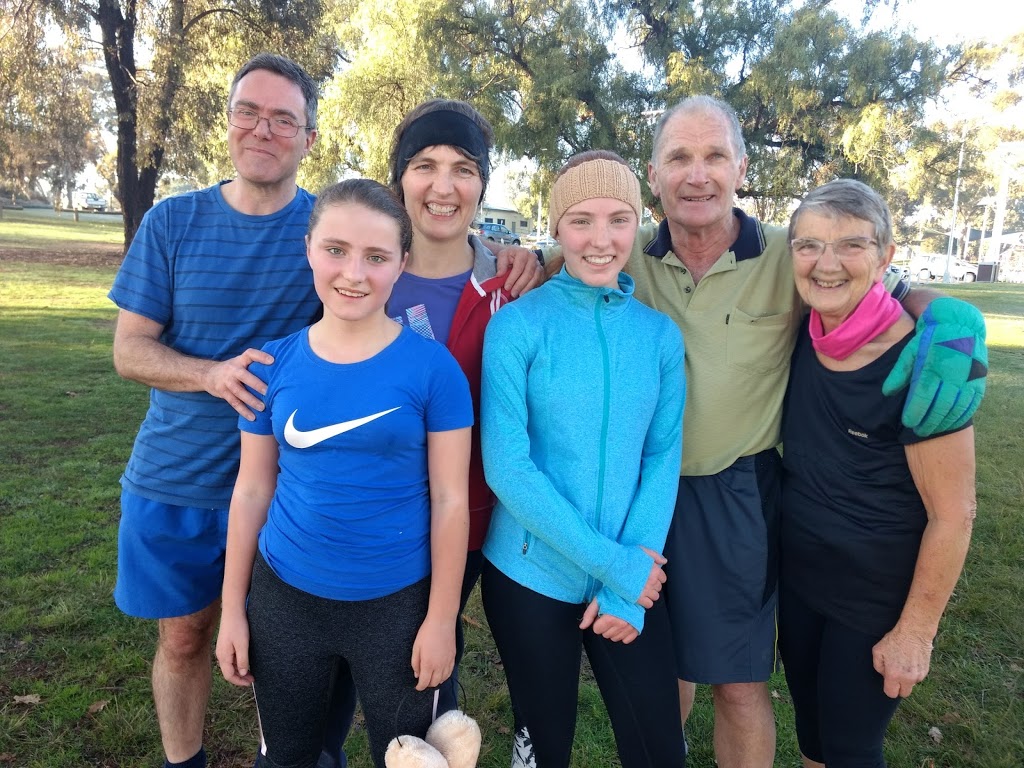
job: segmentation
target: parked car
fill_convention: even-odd
[[[92,192],[84,192],[77,195],[75,202],[75,207],[82,210],[90,210],[100,212],[104,212],[107,207],[106,200],[101,196]]]
[[[504,244],[520,245],[521,241],[520,237],[505,226],[500,224],[484,222],[474,222],[472,226],[472,232],[481,238],[486,240],[495,241]]]
[[[946,271],[947,258],[946,254],[924,253],[915,253],[911,258],[909,267],[910,275],[919,281],[924,282],[937,278],[942,279]],[[977,265],[965,261],[955,256],[949,256],[948,261],[950,278],[957,281],[974,282],[977,278]]]

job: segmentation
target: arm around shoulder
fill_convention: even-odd
[[[118,315],[113,344],[113,357],[115,370],[123,378],[168,391],[203,391],[202,378],[214,362],[184,355],[167,346],[161,341],[164,325],[142,315],[122,308]]]
[[[186,355],[168,346],[161,341],[164,326],[156,321],[125,309],[120,309],[113,344],[113,357],[115,370],[121,377],[158,389],[175,392],[206,392],[227,402],[241,415],[250,420],[254,419],[251,410],[263,410],[263,401],[249,390],[266,394],[266,384],[247,370],[252,361],[271,365],[273,358],[265,352],[251,348],[235,358],[219,362]]]
[[[905,347],[892,371],[883,384],[883,394],[891,395],[906,389],[907,393],[902,417],[903,423],[921,436],[940,434],[965,426],[979,406],[984,395],[988,366],[985,322],[981,312],[971,304],[924,289],[914,289],[903,302],[909,313],[920,310],[914,338]]]

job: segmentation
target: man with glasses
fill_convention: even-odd
[[[317,87],[301,66],[283,56],[261,53],[245,64],[232,81],[228,111],[228,146],[237,177],[213,187],[163,200],[147,213],[108,295],[120,309],[114,339],[114,364],[120,376],[151,386],[150,405],[122,479],[122,510],[115,601],[125,614],[158,620],[159,638],[152,673],[153,693],[167,765],[200,768],[207,763],[201,740],[211,683],[211,641],[220,609],[228,508],[239,460],[238,414],[251,420],[264,404],[247,387],[263,394],[266,386],[246,369],[252,361],[274,362],[258,349],[268,340],[285,336],[309,324],[319,306],[305,255],[304,237],[314,197],[296,185],[297,168],[316,140]]]

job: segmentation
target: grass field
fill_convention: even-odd
[[[0,247],[37,248],[51,248],[65,244],[107,245],[120,246],[123,242],[123,226],[120,215],[89,213],[79,213],[79,220],[75,222],[73,211],[64,211],[58,217],[51,208],[33,208],[21,210],[5,209],[0,224]]]
[[[116,377],[110,362],[114,309],[105,296],[115,269],[49,264],[40,259],[22,260],[8,250],[0,267],[0,767],[159,766],[161,751],[149,693],[149,668],[155,637],[154,623],[131,620],[118,612],[110,598],[115,576],[119,478],[146,407],[146,389]],[[973,284],[948,290],[980,307],[988,317],[992,342],[988,398],[977,417],[979,514],[968,564],[938,636],[931,675],[902,707],[888,734],[888,760],[893,768],[1016,768],[1024,764],[1024,518],[1024,286]],[[466,618],[469,646],[463,669],[469,708],[485,732],[482,768],[508,766],[510,713],[502,673],[476,597]],[[216,680],[205,742],[214,767],[251,765],[257,738],[250,693]],[[582,691],[574,766],[615,766],[613,745],[596,688],[587,682]],[[710,701],[702,690],[688,729],[692,766],[713,767]],[[786,687],[780,676],[771,682],[780,730],[777,766],[799,766]],[[351,741],[354,768],[369,765],[363,734],[357,730]],[[28,236],[10,233],[11,211],[0,224],[0,244]],[[119,243],[118,224],[108,242]]]

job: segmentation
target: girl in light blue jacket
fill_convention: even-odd
[[[530,739],[538,768],[569,766],[575,721],[581,649],[585,647],[607,706],[623,768],[682,766],[685,760],[669,625],[660,591],[665,578],[661,553],[673,512],[680,465],[685,387],[682,338],[676,325],[666,316],[633,299],[633,280],[621,272],[631,253],[641,209],[639,182],[624,161],[612,152],[595,151],[575,156],[561,170],[551,191],[550,230],[561,246],[566,265],[549,282],[501,310],[490,322],[485,336],[481,412],[483,455],[486,477],[498,500],[484,547],[483,596],[485,610],[504,666],[511,697],[528,733],[517,734],[517,741]]]

